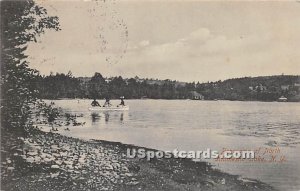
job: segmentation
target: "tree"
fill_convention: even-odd
[[[89,92],[89,96],[94,99],[95,98],[102,98],[106,96],[108,96],[108,88],[104,78],[103,77],[100,73],[96,72],[89,82],[88,84]]]
[[[26,0],[24,1],[1,1],[1,54],[2,52],[1,64],[1,127],[10,127],[17,128],[22,130],[29,116],[30,112],[29,105],[35,102],[38,93],[35,89],[35,84],[31,83],[38,74],[37,70],[30,69],[26,60],[27,56],[24,52],[26,50],[28,42],[32,41],[37,42],[37,37],[45,32],[46,29],[60,30],[59,26],[58,17],[48,16],[46,9],[36,4],[31,0]]]

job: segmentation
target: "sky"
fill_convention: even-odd
[[[300,3],[296,1],[253,1],[249,2],[235,1],[177,1],[163,0],[142,1],[132,0],[128,1],[108,0],[101,1],[91,0],[84,0],[62,1],[40,0],[37,2],[48,10],[48,14],[58,16],[60,21],[61,31],[48,31],[38,39],[38,43],[30,43],[27,50],[30,61],[30,66],[37,69],[43,74],[47,75],[51,72],[67,73],[70,69],[74,76],[92,76],[96,71],[107,77],[114,76],[168,79],[191,82],[196,81],[202,82],[249,76],[285,75],[300,75]]]

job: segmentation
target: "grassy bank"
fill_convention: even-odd
[[[33,129],[27,138],[19,138],[8,132],[2,130],[1,149],[1,155],[2,161],[1,172],[2,190],[112,190],[274,190],[270,186],[258,181],[241,179],[240,177],[221,172],[211,168],[211,166],[204,162],[196,162],[186,159],[155,159],[148,161],[145,159],[130,159],[125,156],[127,147],[135,148],[139,147],[104,141],[85,141],[78,139],[67,137],[54,133],[46,133],[36,129]]]

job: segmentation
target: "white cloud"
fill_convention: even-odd
[[[192,80],[214,80],[253,75],[257,76],[258,71],[262,75],[269,75],[280,74],[282,71],[272,66],[277,65],[278,67],[289,60],[282,57],[282,53],[289,51],[293,58],[298,57],[296,51],[284,50],[282,44],[275,38],[271,35],[266,34],[264,35],[259,34],[244,36],[229,37],[212,33],[208,28],[201,28],[175,41],[156,45],[148,45],[142,49],[138,48],[128,52],[124,61],[126,64],[126,69],[130,71],[135,71],[139,76],[165,78],[194,81]]]
[[[201,28],[197,30],[190,33],[191,34],[187,37],[189,41],[190,40],[203,41],[209,39],[207,38],[211,37],[211,35],[209,30],[205,28]]]
[[[140,42],[139,45],[143,47],[147,46],[151,43],[147,40],[144,40]]]

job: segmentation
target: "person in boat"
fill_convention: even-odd
[[[121,98],[120,96],[121,102],[119,105],[120,106],[125,106],[124,97],[123,95]]]
[[[99,103],[100,102],[97,102],[95,98],[94,99],[91,104],[93,107],[99,106],[100,107],[101,107]]]
[[[110,107],[111,105],[110,100],[107,96],[105,99],[106,100],[103,106],[104,107]]]

